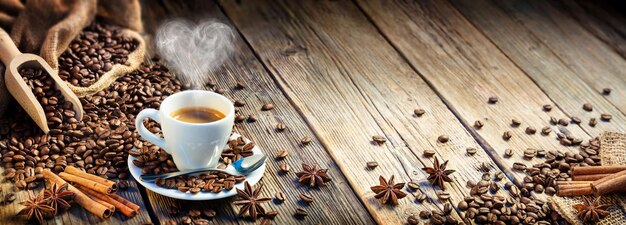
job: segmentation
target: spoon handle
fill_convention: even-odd
[[[153,175],[141,175],[140,178],[144,181],[149,182],[153,181],[158,178],[166,179],[175,177],[185,175],[202,172],[206,172],[213,171],[222,172],[233,175],[231,173],[226,171],[226,170],[214,168],[200,168],[202,169],[197,169],[181,171],[168,173]]]

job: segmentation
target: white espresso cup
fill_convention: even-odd
[[[235,110],[231,101],[223,96],[212,92],[199,90],[189,90],[180,92],[167,97],[160,106],[160,110],[150,108],[142,110],[137,116],[135,123],[137,129],[142,138],[162,148],[168,153],[172,155],[174,162],[179,170],[197,169],[217,166],[223,149],[227,142],[231,134],[234,123]],[[225,115],[225,117],[216,121],[204,123],[190,123],[177,120],[170,115],[180,109],[188,107],[207,107],[219,111]],[[149,131],[144,125],[143,122],[145,118],[150,118],[160,124],[164,139]]]

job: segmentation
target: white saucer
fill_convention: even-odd
[[[129,154],[128,163],[129,170],[136,181],[146,188],[156,193],[172,198],[184,200],[212,200],[225,198],[238,194],[235,188],[244,189],[244,181],[236,184],[230,191],[224,190],[218,193],[208,192],[201,192],[194,194],[188,192],[184,193],[179,191],[176,189],[170,189],[157,186],[154,182],[145,182],[141,180],[141,168],[135,166],[132,161],[137,159]],[[248,181],[250,185],[255,185],[262,177],[264,173],[266,165],[266,161],[262,166],[253,172],[247,175],[245,181]],[[253,154],[263,154],[257,144],[253,149]],[[230,138],[235,139],[239,137],[239,134],[233,133]],[[246,143],[250,140],[245,139]],[[228,166],[232,168],[232,165]]]

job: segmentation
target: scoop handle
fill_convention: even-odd
[[[0,60],[4,63],[6,68],[8,69],[10,63],[14,57],[21,54],[21,53],[9,35],[4,29],[0,28]]]

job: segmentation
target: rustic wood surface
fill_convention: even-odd
[[[587,140],[607,130],[626,132],[626,17],[606,1],[596,4],[586,1],[494,1],[490,0],[408,1],[365,0],[347,1],[265,1],[252,0],[230,1],[145,1],[141,4],[146,38],[151,55],[155,53],[153,35],[160,24],[176,17],[197,21],[212,19],[229,24],[236,30],[235,52],[223,66],[207,76],[225,91],[228,99],[245,101],[246,105],[238,108],[242,115],[256,114],[258,122],[237,124],[234,130],[255,142],[270,157],[263,180],[262,196],[273,197],[278,190],[288,195],[283,204],[273,201],[262,205],[268,210],[279,211],[274,224],[406,224],[406,218],[423,210],[442,209],[446,201],[454,205],[469,192],[465,181],[479,180],[483,172],[479,167],[480,162],[489,162],[491,174],[503,170],[513,181],[525,175],[511,170],[512,162],[524,162],[529,166],[542,160],[522,160],[523,151],[529,147],[550,150],[576,150],[559,144],[555,132],[563,132]],[[231,205],[234,197],[216,201],[182,201],[155,194],[131,181],[131,188],[121,194],[142,207],[141,213],[130,220],[117,212],[111,220],[100,220],[76,205],[68,212],[47,221],[48,224],[163,224],[171,220],[179,224],[189,209],[213,209],[218,212],[211,224],[259,224],[237,216],[239,207]],[[380,174],[387,178],[394,174],[397,182],[418,181],[429,198],[425,203],[416,202],[413,191],[396,206],[381,206],[369,187],[377,184]],[[446,184],[451,200],[438,201],[434,188],[429,185],[421,168],[433,165],[433,158],[423,157],[423,150],[434,149],[438,158],[448,160],[454,182]],[[306,188],[297,183],[295,172],[300,171],[300,163],[315,163],[329,169],[333,181],[323,188]],[[22,207],[16,203],[26,199],[27,191],[19,191],[15,203],[0,206],[0,224],[24,224],[23,218],[14,217]],[[566,118],[577,116],[584,122],[563,127],[549,124],[549,117]],[[524,131],[527,126],[553,128],[551,135],[527,135]],[[311,204],[304,203],[297,197],[301,193],[312,194],[316,200]],[[307,210],[310,215],[303,219],[293,215],[297,207]],[[381,135],[388,140],[380,146],[372,142],[372,135]],[[289,151],[289,156],[281,161],[274,157],[279,149]],[[7,181],[0,184],[3,193],[10,192],[14,184]],[[599,121],[600,112],[613,114],[611,122]],[[279,163],[287,163],[292,169],[286,174],[279,172]],[[276,107],[268,112],[259,110],[264,103],[271,103]],[[367,161],[377,161],[380,165],[371,171],[366,168]],[[283,132],[276,132],[275,124],[284,122],[288,128]],[[479,152],[471,157],[464,152],[467,147],[475,147]],[[438,135],[449,135],[450,141],[444,144],[437,141]],[[591,117],[598,118],[598,125],[592,128],[586,124]],[[501,137],[504,131],[512,131],[513,137],[507,142]],[[593,112],[583,111],[582,103],[593,103]],[[312,144],[305,146],[299,142],[302,137],[311,137]],[[427,112],[419,118],[412,113],[417,107]],[[502,155],[506,149],[512,149],[515,155],[509,159]],[[611,96],[600,95],[604,87],[612,88]],[[486,103],[491,95],[500,99],[495,105]],[[480,130],[472,125],[479,119],[486,124]],[[555,106],[549,113],[541,109],[546,103]],[[511,126],[511,119],[518,119],[523,123],[518,127]],[[247,86],[242,90],[233,89],[238,82]],[[174,207],[182,212],[171,214]]]

